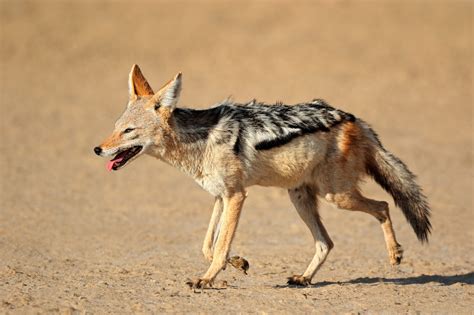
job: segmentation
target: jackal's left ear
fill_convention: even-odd
[[[138,97],[145,96],[150,96],[155,95],[151,87],[143,75],[138,65],[134,64],[130,72],[129,77],[129,94],[130,100],[134,100]]]
[[[163,107],[167,108],[171,111],[173,111],[178,101],[181,89],[182,76],[181,72],[176,75],[174,79],[171,80],[162,87],[153,97],[154,104],[155,108]]]

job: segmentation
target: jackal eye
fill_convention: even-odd
[[[124,130],[123,133],[126,134],[124,133],[129,133],[135,129],[133,128],[128,128]]]

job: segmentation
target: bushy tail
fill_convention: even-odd
[[[395,203],[402,211],[407,220],[415,231],[418,239],[422,242],[428,242],[428,236],[431,231],[430,212],[431,211],[426,198],[423,194],[421,188],[415,181],[416,177],[401,160],[388,151],[384,149],[373,130],[369,129],[370,130],[374,145],[368,151],[366,163],[366,171],[383,189],[392,195]]]

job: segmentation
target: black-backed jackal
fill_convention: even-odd
[[[290,198],[300,216],[312,233],[315,244],[315,255],[304,273],[290,277],[287,283],[307,286],[334,246],[318,214],[318,197],[342,209],[366,212],[380,221],[391,264],[400,264],[403,251],[395,236],[391,221],[387,202],[368,199],[361,194],[357,184],[367,174],[392,195],[421,242],[427,241],[431,227],[429,219],[430,211],[427,201],[415,179],[404,163],[383,147],[376,134],[364,121],[319,100],[289,106],[281,104],[267,105],[254,101],[244,104],[237,104],[228,100],[206,110],[185,109],[176,107],[181,89],[181,74],[177,75],[155,94],[138,67],[134,64],[129,77],[129,100],[126,110],[116,123],[113,133],[100,145],[93,150],[100,156],[115,156],[107,165],[109,170],[119,170],[142,154],[149,154],[178,168],[193,178],[203,188],[215,197],[214,208],[204,242],[203,249],[204,256],[211,262],[209,269],[202,277],[191,282],[191,286],[200,288],[211,285],[217,275],[227,264],[230,249],[244,201],[247,195],[246,187],[256,185],[281,187],[287,189]]]

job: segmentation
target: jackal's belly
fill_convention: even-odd
[[[279,187],[288,188],[296,187],[309,180],[314,176],[314,171],[323,160],[327,152],[328,142],[325,136],[309,135],[298,138],[283,146],[268,150],[258,151],[247,174],[247,185],[275,186]]]

